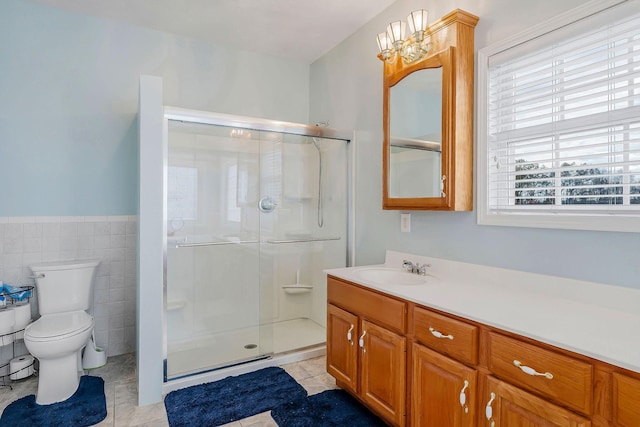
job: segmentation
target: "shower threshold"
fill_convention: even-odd
[[[254,361],[271,357],[273,355],[282,354],[304,349],[326,343],[326,328],[307,318],[298,318],[250,328],[199,337],[189,341],[169,345],[168,351],[166,376],[168,380]],[[260,342],[260,328],[263,333],[263,343]],[[266,330],[273,339],[265,339]]]

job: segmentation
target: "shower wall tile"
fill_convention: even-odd
[[[87,258],[98,258],[101,262],[96,271],[93,307],[97,345],[105,349],[109,357],[134,351],[136,346],[136,332],[136,280],[137,216],[102,216],[74,217],[0,217],[0,280],[15,285],[34,285],[29,266],[35,263]],[[37,314],[37,293],[33,302],[33,312]],[[0,360],[0,365],[6,361]]]

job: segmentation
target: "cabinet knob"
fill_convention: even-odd
[[[354,328],[354,326],[355,325],[351,324],[349,329],[347,333],[347,338],[351,346],[353,346],[354,345],[352,339],[352,332]]]

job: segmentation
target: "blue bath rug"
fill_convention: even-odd
[[[106,401],[104,390],[104,382],[102,378],[90,376],[82,376],[77,390],[70,398],[62,402],[46,405],[37,405],[35,395],[30,395],[19,399],[9,404],[4,410],[0,419],[0,426],[7,426],[52,427],[67,426],[82,427],[94,425],[105,419],[107,415]]]
[[[301,401],[284,404],[272,410],[271,415],[279,427],[342,427],[346,426],[353,427],[369,427],[386,426],[386,424],[346,392],[342,390],[327,390],[318,394],[313,395]]]
[[[194,386],[174,391],[166,396],[164,401],[170,427],[195,426],[218,426],[271,410],[279,405],[296,401],[303,400],[307,395],[305,389],[280,367],[270,367],[234,377],[230,377],[214,382]]]

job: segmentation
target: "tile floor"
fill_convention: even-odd
[[[165,409],[163,403],[140,407],[136,406],[137,394],[135,366],[135,355],[131,353],[118,356],[110,357],[105,367],[91,371],[90,375],[100,376],[104,379],[107,405],[107,418],[96,426],[122,426],[168,427],[168,423]],[[315,394],[325,390],[335,388],[335,380],[325,372],[325,357],[321,357],[281,366],[306,389],[309,395]],[[7,405],[18,398],[31,394],[35,394],[37,390],[37,377],[32,377],[27,379],[12,382],[12,390],[7,387],[0,387],[0,414]],[[266,412],[225,425],[224,427],[277,427],[269,412]]]

